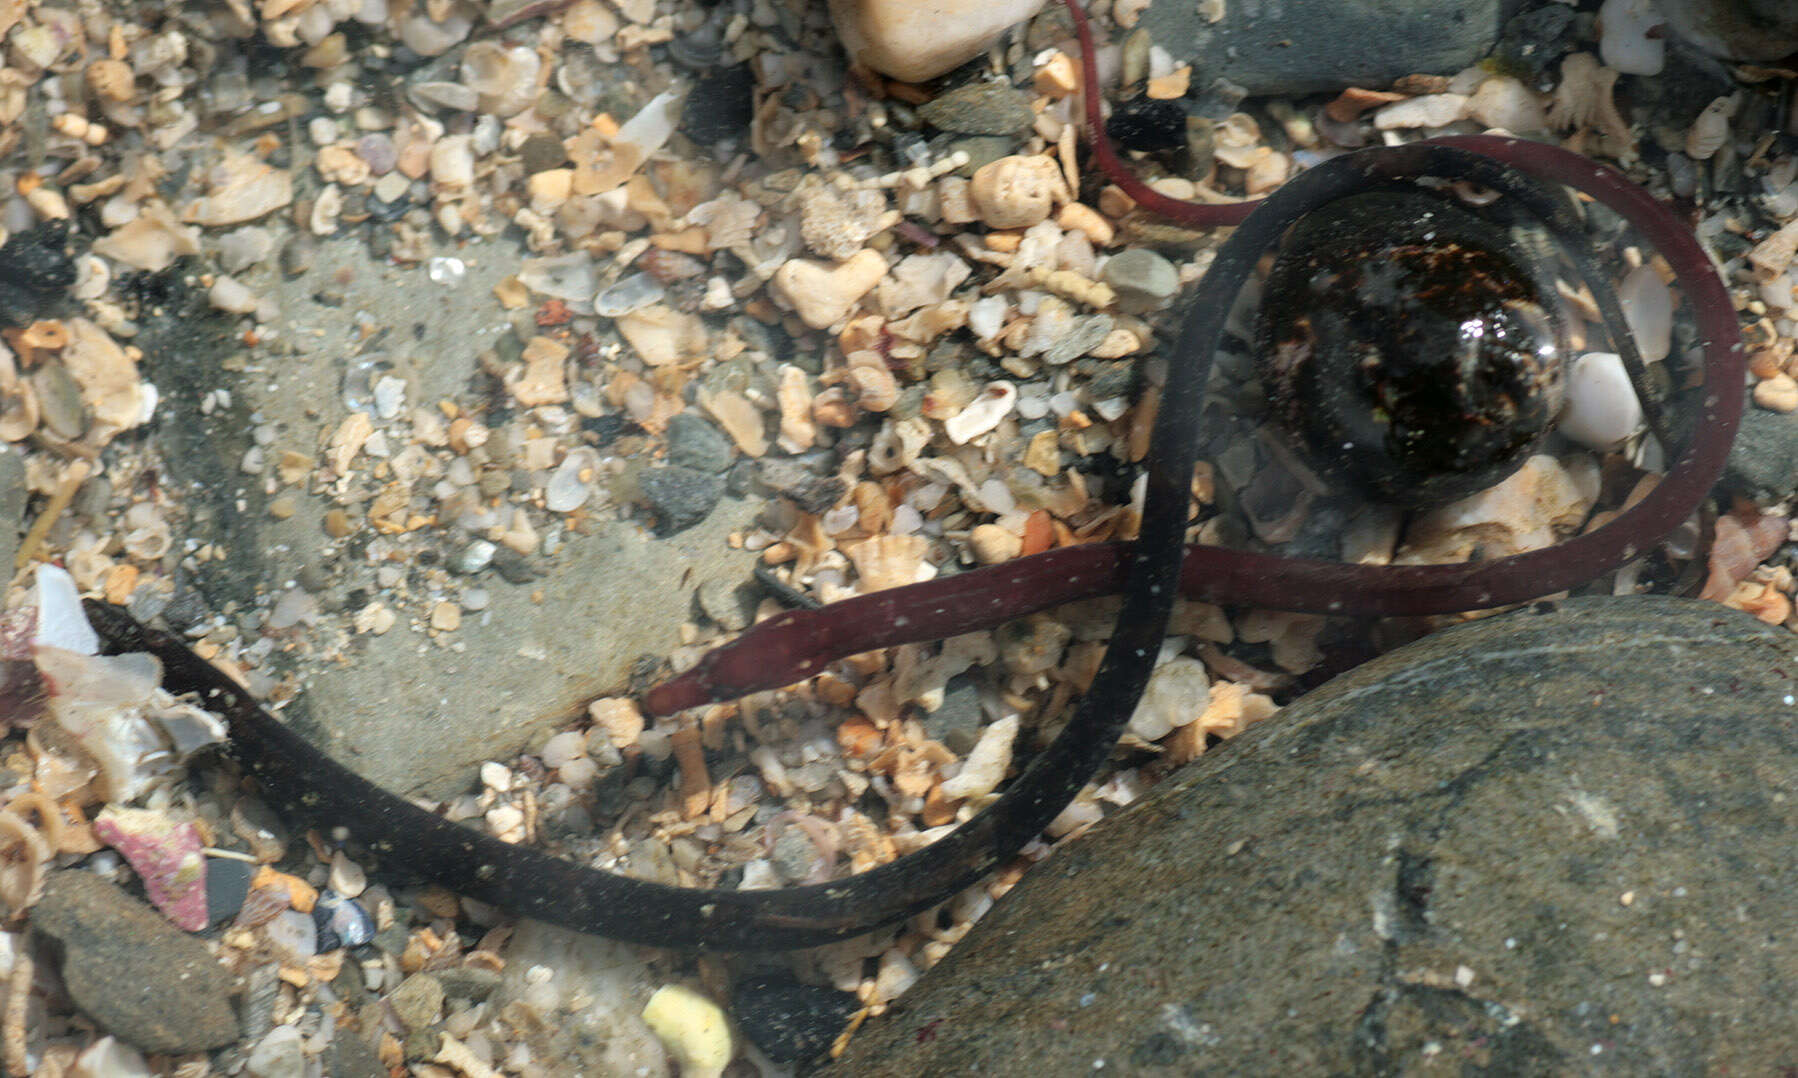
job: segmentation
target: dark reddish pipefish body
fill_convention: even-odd
[[[1504,163],[1538,180],[1574,187],[1621,214],[1666,258],[1694,312],[1704,359],[1704,395],[1693,441],[1648,496],[1601,528],[1549,548],[1482,563],[1408,566],[1367,566],[1199,546],[1187,548],[1180,591],[1190,599],[1312,613],[1379,616],[1440,614],[1514,604],[1582,584],[1649,551],[1695,512],[1722,472],[1742,411],[1745,362],[1733,305],[1695,236],[1668,209],[1617,171],[1560,147],[1508,137],[1481,135],[1437,138],[1431,144],[1464,149]],[[1068,547],[932,581],[852,598],[815,610],[789,612],[762,622],[706,655],[696,667],[651,690],[643,700],[654,715],[794,683],[851,654],[984,629],[1061,604],[1117,592],[1130,545],[1113,543]],[[1085,115],[1095,161],[1139,206],[1201,228],[1239,224],[1260,202],[1208,206],[1172,199],[1150,188],[1127,169],[1104,136],[1093,42],[1085,17],[1074,0],[1067,0],[1082,49]]]
[[[1193,225],[1239,224],[1194,288],[1171,359],[1145,466],[1147,494],[1137,543],[1075,547],[765,621],[648,697],[649,710],[660,712],[801,680],[837,657],[884,646],[953,636],[1074,599],[1118,592],[1124,601],[1099,669],[1061,734],[1030,760],[995,803],[932,844],[869,871],[829,883],[761,891],[682,889],[586,868],[455,825],[371,784],[306,741],[175,636],[140,627],[122,608],[91,600],[90,617],[112,651],[148,651],[163,662],[165,688],[192,693],[227,719],[229,750],[272,802],[326,827],[343,827],[382,861],[499,908],[582,931],[659,946],[756,950],[808,947],[863,933],[940,903],[1012,857],[1043,830],[1109,758],[1154,666],[1175,591],[1209,601],[1344,614],[1397,614],[1454,611],[1517,601],[1572,586],[1639,555],[1690,515],[1719,475],[1743,404],[1743,364],[1732,307],[1701,248],[1674,216],[1615,172],[1554,147],[1483,136],[1361,152],[1307,169],[1260,204],[1192,206],[1159,196],[1130,175],[1103,139],[1090,34],[1070,0],[1084,53],[1086,108],[1097,162],[1140,205]],[[1670,262],[1697,317],[1705,358],[1704,398],[1697,432],[1654,492],[1605,527],[1545,551],[1478,565],[1367,567],[1198,547],[1182,552],[1203,387],[1230,303],[1260,257],[1294,221],[1369,184],[1428,175],[1471,179],[1516,198],[1560,234],[1578,230],[1567,213],[1498,162],[1541,180],[1581,188],[1632,221]],[[1588,256],[1569,251],[1582,276],[1599,291]],[[1617,326],[1614,297],[1606,297],[1605,321]]]

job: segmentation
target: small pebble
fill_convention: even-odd
[[[1798,409],[1798,382],[1789,375],[1782,373],[1756,383],[1752,394],[1754,403],[1760,408],[1779,413],[1790,413]]]
[[[441,983],[431,974],[419,973],[408,976],[386,999],[395,1017],[409,1030],[420,1030],[436,1021],[443,1006],[445,992]]]
[[[215,926],[236,916],[243,907],[256,866],[233,858],[208,858],[205,879],[208,923]]]
[[[300,1028],[294,1024],[274,1027],[251,1051],[246,1066],[247,1072],[255,1078],[303,1078],[306,1074],[306,1061]]]
[[[1185,145],[1187,113],[1178,102],[1152,99],[1142,95],[1128,102],[1113,112],[1106,122],[1106,132],[1121,148],[1134,151],[1157,151],[1178,149]]]
[[[753,114],[755,79],[749,64],[738,64],[703,75],[693,86],[682,109],[680,130],[696,143],[708,146],[727,139],[747,135]]]
[[[1015,136],[1027,132],[1035,120],[1027,95],[1007,83],[983,80],[962,86],[940,95],[918,108],[918,117],[941,131],[967,135]]]
[[[1620,357],[1615,353],[1594,353],[1583,354],[1574,364],[1568,379],[1565,408],[1557,427],[1561,434],[1587,447],[1602,450],[1614,447],[1638,428],[1643,421],[1643,413]]]
[[[669,463],[708,473],[722,473],[731,466],[734,454],[729,439],[711,422],[693,411],[684,411],[670,419],[666,433]]]
[[[1143,248],[1132,248],[1119,252],[1108,259],[1101,271],[1101,278],[1116,291],[1119,308],[1135,314],[1151,310],[1167,302],[1178,292],[1180,284],[1178,271],[1168,260],[1156,252]]]
[[[646,470],[639,478],[639,486],[650,505],[662,518],[664,535],[680,531],[702,521],[717,504],[723,494],[723,480],[719,476],[676,465]]]
[[[667,1049],[670,1056],[680,1065],[683,1078],[718,1078],[734,1054],[728,1022],[721,1008],[710,999],[684,986],[666,985],[656,991],[643,1011],[643,1020]]]

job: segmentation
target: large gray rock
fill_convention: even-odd
[[[1194,63],[1194,87],[1203,87],[1219,75],[1255,94],[1295,94],[1332,90],[1351,85],[1382,88],[1401,76],[1413,74],[1451,74],[1483,58],[1518,5],[1502,0],[1331,0],[1327,2],[1293,2],[1289,0],[1229,0],[1220,21],[1209,23],[1193,0],[1156,0],[1140,20],[1155,41],[1179,59]]]
[[[31,928],[61,944],[61,978],[75,1004],[106,1031],[146,1052],[185,1053],[205,1050],[236,1042],[240,1029],[230,1001],[236,982],[201,941],[176,929],[164,916],[93,873],[73,869],[50,873],[41,900],[32,908]]]
[[[267,459],[293,449],[309,454],[348,413],[342,394],[347,359],[364,349],[365,320],[385,328],[391,373],[407,381],[409,403],[466,397],[479,377],[477,355],[507,331],[491,293],[495,282],[518,269],[518,254],[496,242],[457,282],[433,283],[425,267],[373,264],[360,243],[346,239],[323,244],[305,274],[287,279],[264,266],[246,279],[280,300],[287,337],[303,344],[279,363],[241,378],[220,371],[267,358],[248,354],[199,296],[147,323],[137,342],[146,352],[146,371],[164,393],[156,431],[159,444],[191,514],[183,535],[219,545],[230,557],[201,564],[192,579],[214,611],[266,606],[269,596],[314,573],[327,580],[319,599],[347,607],[319,636],[328,640],[359,603],[383,599],[404,614],[391,632],[356,636],[345,661],[289,660],[303,690],[283,716],[320,747],[378,784],[405,794],[444,798],[468,788],[481,762],[532,749],[593,697],[622,688],[637,657],[671,651],[698,585],[716,579],[735,585],[749,578],[755,556],[727,548],[728,533],[746,526],[759,506],[727,498],[693,527],[665,540],[635,524],[601,523],[568,538],[559,554],[530,561],[538,578],[510,584],[490,567],[473,583],[491,594],[487,611],[466,615],[456,632],[435,640],[412,625],[425,605],[418,592],[398,601],[372,586],[373,566],[357,542],[336,550],[320,524],[333,502],[326,497],[298,496],[292,518],[271,518],[262,479],[238,469],[256,422],[277,431]],[[233,390],[231,407],[202,411],[199,401],[222,385]],[[452,551],[458,540],[428,533],[418,544]]]
[[[1178,1074],[1423,1074],[1431,1063],[1463,1073],[1778,1073],[1790,1063],[1798,984],[1798,705],[1798,637],[1716,605],[1640,597],[1549,604],[1449,630],[1387,655],[1329,684],[1163,784],[1149,799],[1043,863],[892,1011],[859,1032],[838,1071],[858,1075],[1091,1073]]]

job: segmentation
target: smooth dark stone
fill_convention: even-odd
[[[1798,796],[1798,636],[1712,603],[1634,596],[1546,603],[1443,631],[1341,676],[1167,780],[1141,802],[1041,864],[888,1014],[865,1025],[833,1073],[866,1076],[937,1074],[1105,1074],[1433,1074],[1432,1065],[1463,1074],[1775,1074],[1790,1063],[1792,999],[1798,996]]]
[[[206,865],[205,882],[209,924],[216,925],[234,918],[241,909],[249,891],[249,885],[256,866],[246,862],[228,858],[208,858]]]
[[[754,83],[754,74],[746,63],[711,72],[697,81],[683,106],[680,130],[696,143],[707,145],[746,134],[752,118]]]
[[[751,978],[739,984],[731,999],[731,1013],[745,1037],[777,1064],[813,1059],[827,1051],[860,1005],[855,996],[827,986],[803,984],[779,974]]]
[[[1746,408],[1725,469],[1723,484],[1729,489],[1766,505],[1781,501],[1798,489],[1798,413],[1780,414],[1750,406]]]
[[[203,1051],[237,1041],[240,1026],[229,999],[236,992],[235,978],[220,965],[203,943],[176,928],[158,912],[91,872],[65,869],[49,874],[42,899],[32,909],[31,928],[62,944],[62,980],[74,1004],[108,1032],[144,1051],[176,1054]]]
[[[1138,23],[1178,61],[1190,62],[1205,81],[1221,77],[1255,95],[1324,92],[1353,85],[1381,88],[1409,74],[1452,74],[1484,58],[1517,5],[1494,0],[1334,0],[1328,3],[1230,3],[1223,6],[1224,18],[1212,24],[1193,0],[1156,0]]]

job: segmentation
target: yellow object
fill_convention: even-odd
[[[663,1042],[669,1053],[680,1065],[683,1078],[714,1078],[722,1074],[734,1054],[730,1030],[724,1013],[718,1005],[703,995],[684,986],[664,985],[654,993],[643,1012],[643,1019],[653,1033]]]

